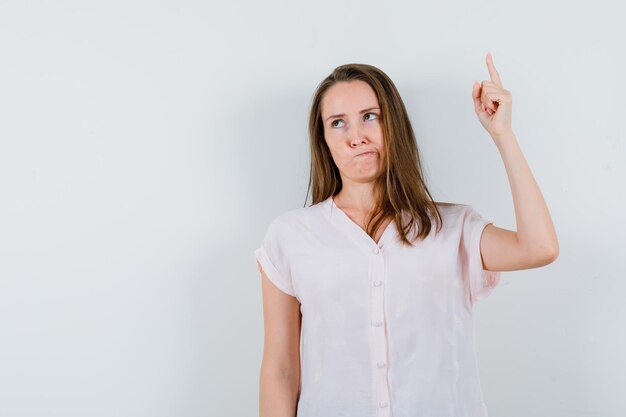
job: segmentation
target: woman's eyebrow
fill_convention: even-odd
[[[362,114],[371,110],[378,109],[376,110],[380,110],[380,108],[373,106],[375,107],[371,107],[361,110],[360,113]],[[329,116],[326,120],[327,121],[332,118],[345,116],[345,114],[343,113],[341,114],[337,114]]]

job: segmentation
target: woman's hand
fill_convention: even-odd
[[[483,80],[482,83],[475,82],[473,87],[472,94],[474,105],[474,109],[482,125],[494,139],[512,133],[511,121],[512,103],[512,97],[510,92],[503,88],[499,75],[494,66],[491,54],[487,53],[487,65],[491,81]]]

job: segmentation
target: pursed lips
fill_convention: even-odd
[[[370,154],[374,154],[376,152],[372,151],[368,151],[361,153],[355,156],[365,156]]]

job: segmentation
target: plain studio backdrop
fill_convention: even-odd
[[[0,5],[0,417],[39,416],[144,417],[257,416],[259,375],[263,344],[261,281],[254,254],[271,219],[286,210],[304,206],[309,170],[307,115],[315,87],[335,66],[353,62],[373,64],[389,74],[405,100],[423,157],[428,183],[435,199],[470,204],[500,227],[516,229],[511,189],[497,148],[474,114],[471,93],[473,81],[489,80],[485,57],[490,50],[504,85],[513,95],[513,129],[550,209],[560,241],[560,258],[544,268],[503,273],[499,288],[475,306],[476,345],[485,401],[492,417],[618,417],[626,414],[626,281],[625,254],[626,173],[625,30],[618,2],[395,2],[351,1],[283,2],[121,1],[91,2],[3,1]]]

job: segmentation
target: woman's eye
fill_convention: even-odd
[[[372,120],[378,118],[378,115],[375,113],[366,113],[364,116],[364,117],[369,116],[371,117],[370,118],[365,120]],[[331,126],[334,127],[342,127],[340,126],[339,126],[335,123],[343,123],[343,121],[339,119],[332,122],[331,121]],[[371,116],[374,116],[373,119]]]

